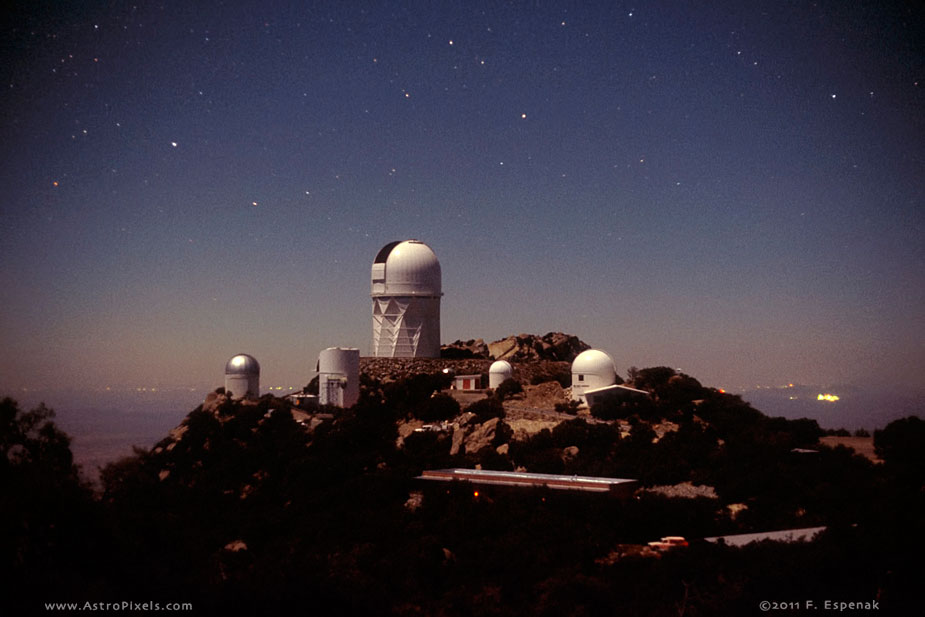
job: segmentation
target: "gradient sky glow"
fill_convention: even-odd
[[[389,241],[417,237],[433,247],[443,267],[442,339],[497,338],[519,332],[565,331],[613,354],[623,375],[628,366],[671,365],[717,387],[870,380],[924,389],[925,339],[925,141],[923,13],[908,2],[518,3],[485,2],[166,2],[25,4],[4,17],[0,234],[0,394],[45,387],[219,386],[227,358],[244,351],[261,361],[263,385],[304,385],[311,377],[319,350],[331,345],[370,347],[369,269],[376,252]]]

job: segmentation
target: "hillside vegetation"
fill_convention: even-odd
[[[584,418],[562,414],[536,430],[519,430],[509,410],[517,389],[507,388],[507,403],[494,394],[464,407],[441,390],[449,384],[444,373],[417,374],[384,383],[366,376],[358,405],[349,410],[322,410],[332,415],[310,415],[271,395],[243,403],[216,393],[159,443],[104,468],[98,494],[82,483],[70,456],[67,436],[56,429],[49,409],[24,412],[9,398],[0,405],[0,477],[6,493],[2,508],[2,577],[11,593],[0,600],[4,614],[40,613],[44,601],[112,601],[135,598],[193,603],[195,614],[266,614],[298,612],[315,615],[738,615],[757,613],[760,600],[878,600],[884,612],[902,613],[915,605],[920,568],[913,563],[924,547],[925,422],[913,417],[875,433],[881,466],[846,449],[817,445],[821,431],[814,421],[769,418],[742,401],[663,367],[636,371],[630,384],[651,396],[597,408]],[[479,466],[490,469],[638,478],[645,489],[629,500],[545,490],[474,490],[463,484],[428,486],[415,479],[423,469]],[[812,544],[763,543],[740,548],[692,541],[709,535],[827,525],[828,529]],[[685,535],[692,546],[652,556],[632,548],[666,535]],[[440,430],[413,431],[427,422]]]

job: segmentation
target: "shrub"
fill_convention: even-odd
[[[577,415],[580,406],[580,402],[575,400],[571,400],[565,403],[555,403],[555,411],[562,413],[566,413],[574,415]]]
[[[497,387],[494,393],[497,398],[501,401],[511,397],[516,394],[523,392],[523,388],[520,383],[512,378],[507,378]]]
[[[464,411],[475,414],[477,423],[483,423],[488,420],[495,417],[503,419],[506,415],[501,401],[496,398],[485,398],[472,403]]]
[[[426,400],[414,410],[414,415],[421,420],[427,422],[437,422],[450,419],[460,414],[460,404],[448,394],[437,394]]]

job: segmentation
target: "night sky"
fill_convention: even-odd
[[[264,386],[302,386],[310,380],[319,350],[335,345],[371,348],[369,269],[376,252],[389,241],[418,237],[435,249],[443,267],[442,341],[564,330],[612,354],[622,375],[629,366],[676,366],[711,386],[734,388],[758,384],[871,382],[925,389],[925,213],[924,15],[907,2],[634,2],[569,3],[147,2],[126,3],[26,2],[3,17],[0,205],[0,393],[54,387],[220,386],[225,360],[241,351],[258,357]]]

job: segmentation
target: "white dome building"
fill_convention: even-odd
[[[238,399],[259,396],[259,382],[260,366],[255,358],[247,354],[237,354],[228,361],[225,368],[225,392],[233,398]]]
[[[507,379],[512,378],[513,372],[513,368],[509,362],[502,360],[497,360],[489,367],[489,388],[495,389],[496,388]]]
[[[571,398],[583,404],[588,404],[584,394],[589,390],[593,390],[616,384],[617,374],[614,361],[610,355],[605,352],[594,349],[589,349],[578,355],[573,362],[571,370],[572,375]]]
[[[355,348],[345,348],[334,347],[323,350],[319,355],[318,363],[319,383],[319,404],[324,405],[331,405],[344,408],[349,408],[356,404],[359,397],[359,350]]]
[[[372,264],[371,279],[371,289],[373,324],[372,357],[440,357],[440,329],[441,269],[439,261],[431,248],[418,240],[390,242],[380,250]]]

